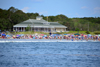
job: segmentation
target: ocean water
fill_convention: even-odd
[[[100,42],[9,42],[7,43],[0,43],[0,67],[100,67]]]

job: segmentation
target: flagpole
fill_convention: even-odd
[[[48,15],[47,17],[47,23],[48,21]]]

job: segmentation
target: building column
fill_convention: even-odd
[[[47,33],[47,29],[46,27],[46,31]]]
[[[51,29],[51,32],[53,32],[51,27],[50,31]]]
[[[26,32],[26,28],[25,26],[25,30]]]
[[[31,30],[32,32],[32,28],[31,26]]]
[[[41,33],[41,28],[39,29],[40,31]]]
[[[17,28],[16,26],[16,30],[17,32]]]
[[[18,33],[19,31],[19,26],[18,28]]]
[[[52,28],[51,27],[51,32],[53,32]]]
[[[14,32],[14,28],[13,26],[13,30]]]
[[[66,33],[66,29],[65,27],[65,31]]]
[[[38,31],[38,28],[36,26],[36,31]]]
[[[33,28],[33,31],[35,31],[35,28]]]
[[[39,32],[39,27],[38,30]]]
[[[53,31],[56,32],[56,28],[53,28]]]
[[[47,31],[45,27],[45,33]]]
[[[22,31],[22,26],[21,28],[21,33]]]
[[[32,31],[34,31],[34,27],[32,27]]]
[[[24,31],[24,26],[23,28],[23,33]]]
[[[50,32],[52,32],[52,28],[50,28]]]
[[[35,31],[37,31],[37,28],[35,28]]]
[[[24,31],[24,27],[22,27],[22,33]]]
[[[45,32],[45,27],[43,31]]]

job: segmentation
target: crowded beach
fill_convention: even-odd
[[[34,33],[36,34],[19,34],[15,35],[9,34],[9,35],[3,32],[0,34],[0,39],[58,39],[63,40],[61,39],[69,40],[73,40],[71,41],[78,40],[87,40],[85,41],[91,40],[96,41],[100,41],[100,35],[96,35],[86,34],[88,35],[84,34],[77,34],[79,33],[73,34],[51,34],[50,32],[50,35],[40,34]]]

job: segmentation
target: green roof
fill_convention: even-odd
[[[27,20],[13,26],[14,27],[28,27],[26,26],[30,25],[30,27],[46,27],[53,28],[51,27],[56,28],[68,28],[66,26],[62,25],[57,22],[48,22],[42,19],[40,20],[33,19],[29,19]]]

